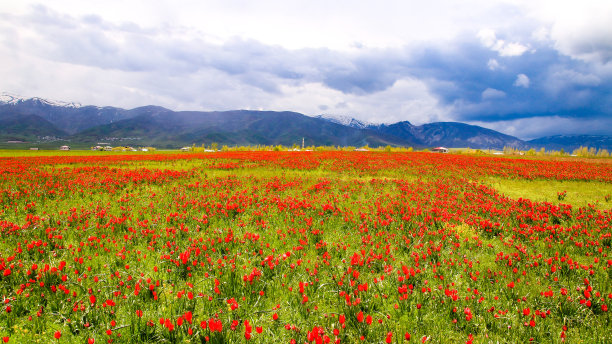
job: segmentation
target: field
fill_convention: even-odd
[[[0,338],[9,343],[532,343],[611,343],[612,269],[612,159],[534,160],[424,153],[324,152],[231,152],[200,154],[122,154],[24,152],[22,156],[0,157]]]

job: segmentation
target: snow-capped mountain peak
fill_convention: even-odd
[[[367,122],[362,121],[349,116],[341,115],[336,115],[322,114],[315,117],[317,118],[327,120],[327,121],[355,128],[361,129],[365,129],[365,128],[377,126],[378,124]]]
[[[52,100],[35,97],[31,98],[27,98],[17,95],[6,92],[0,93],[0,103],[2,103],[14,105],[28,101],[31,101],[36,103],[53,106],[72,108],[78,108],[82,107],[81,103],[58,101]]]

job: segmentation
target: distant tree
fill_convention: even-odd
[[[590,154],[588,147],[586,147],[580,146],[580,147],[576,149],[571,153],[574,155],[581,157],[588,157]]]
[[[503,151],[504,154],[509,155],[517,155],[521,152],[519,150],[513,147],[504,146]]]
[[[218,150],[218,143],[216,142],[212,142],[210,148],[211,146],[211,150],[216,151]]]
[[[609,152],[605,149],[599,149],[598,154],[597,152],[597,157],[610,157],[610,156]]]

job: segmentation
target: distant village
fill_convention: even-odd
[[[154,151],[157,149],[153,147],[142,147],[136,148],[129,146],[123,146],[113,147],[106,143],[98,143],[98,145],[91,147],[91,151],[118,151],[125,152],[129,151],[134,152],[141,151],[143,152]],[[68,145],[63,145],[59,147],[59,151],[70,151],[71,147]],[[39,147],[31,147],[30,150],[39,150]]]
[[[113,147],[108,144],[110,143],[99,143],[95,146],[91,147],[92,152],[93,151],[133,151],[131,152],[141,151],[145,152],[150,151],[154,151],[155,149],[156,148],[150,147],[142,147],[136,148],[129,146],[123,146]],[[63,147],[67,147],[67,146],[63,146]],[[70,148],[68,147],[68,151]],[[62,150],[61,147],[60,150]]]

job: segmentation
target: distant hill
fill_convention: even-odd
[[[258,144],[263,145],[286,145],[301,144],[303,138],[307,145],[361,146],[366,145],[377,146],[390,144],[395,145],[403,145],[403,141],[399,139],[389,141],[366,130],[361,130],[291,112],[254,111],[238,110],[223,112],[164,112],[143,114],[132,118],[87,129],[73,136],[73,138],[82,141],[96,141],[106,137],[139,137],[143,142],[165,146],[209,144],[213,142],[230,145]]]
[[[28,115],[16,114],[4,114],[0,119],[0,141],[9,141],[13,140],[26,141],[31,141],[35,140],[39,137],[63,137],[67,135],[64,131],[57,129],[53,124],[37,115]]]
[[[417,148],[428,148],[436,146],[477,148],[482,149],[502,149],[507,146],[521,149],[538,148],[571,150],[580,146],[612,149],[612,138],[607,136],[556,136],[526,141],[487,128],[455,122],[439,122],[420,125],[414,125],[406,121],[390,124],[370,124],[347,116],[322,115],[313,117],[294,112],[258,111],[240,110],[217,112],[185,111],[176,112],[159,106],[146,106],[128,110],[115,107],[83,106],[79,104],[53,101],[37,98],[25,99],[3,93],[0,97],[0,140],[32,140],[47,136],[56,137],[85,145],[93,145],[101,141],[111,141],[113,145],[151,145],[163,148],[175,148],[193,144],[200,145],[215,142],[221,145],[301,145],[303,138],[306,145],[326,146],[409,146]]]
[[[611,150],[612,146],[612,136],[596,135],[554,135],[556,136],[551,136],[539,138],[527,141],[528,145],[536,149],[543,147],[550,149],[558,150],[562,149],[568,152],[570,152],[580,147],[590,147],[598,149],[604,149]]]
[[[54,102],[39,98],[21,99],[4,95],[0,104],[0,119],[7,113],[15,114],[15,113],[31,115],[36,115],[44,119],[68,134],[74,134],[85,129],[98,125],[102,125],[136,116],[140,113],[133,111],[128,111],[120,108],[110,107],[82,106],[74,103]]]
[[[90,128],[75,135],[72,138],[80,141],[99,141],[106,137],[135,137],[152,145],[165,146],[218,143],[232,145],[258,144],[263,145],[300,145],[303,137],[306,145],[349,146],[410,146],[420,148],[436,146],[487,148],[501,149],[505,146],[521,148],[525,145],[521,140],[492,130],[460,123],[434,123],[416,127],[405,121],[390,125],[369,126],[357,121],[350,121],[350,125],[343,125],[337,121],[319,117],[311,117],[293,112],[255,111],[237,110],[221,112],[176,112],[166,111],[145,113],[128,119]],[[129,111],[143,111],[137,109]]]
[[[440,122],[432,123],[416,126],[405,121],[387,125],[381,125],[377,127],[377,131],[390,135],[403,138],[417,146],[431,147],[436,146],[459,147],[502,149],[505,146],[513,147],[521,149],[526,146],[522,140],[487,128],[455,122]]]

